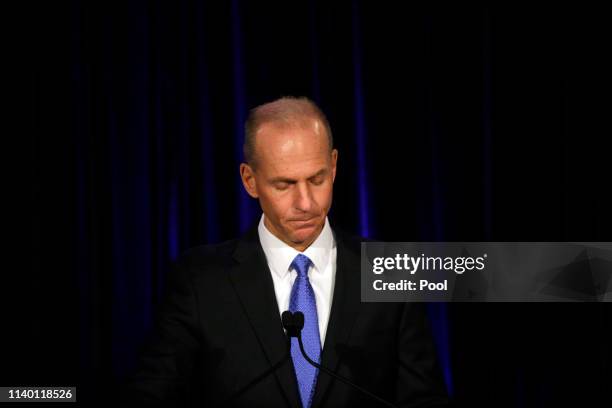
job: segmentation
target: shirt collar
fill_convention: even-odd
[[[288,273],[293,260],[300,252],[286,244],[270,232],[266,227],[264,223],[264,214],[262,214],[258,227],[258,235],[268,263],[272,271],[282,278]],[[314,266],[313,271],[319,273],[323,273],[327,265],[332,250],[335,245],[333,234],[327,217],[326,217],[324,226],[319,235],[311,245],[302,253],[310,259]]]

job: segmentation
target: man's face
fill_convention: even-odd
[[[265,216],[265,226],[279,239],[298,250],[303,251],[315,240],[323,228],[326,216],[331,206],[333,187],[336,171],[337,153],[335,149],[330,153],[325,127],[319,121],[310,120],[307,125],[280,126],[273,123],[265,124],[260,127],[255,138],[256,169],[251,168],[248,164],[241,164],[241,176],[247,192],[254,198],[258,198]]]

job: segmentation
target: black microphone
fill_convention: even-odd
[[[311,359],[305,352],[301,336],[301,332],[304,325],[304,317],[303,313],[298,311],[294,313],[285,310],[282,315],[282,320],[283,326],[286,330],[289,337],[297,337],[300,349],[303,356],[309,363],[321,371],[327,374],[353,388],[359,391],[365,395],[391,408],[397,408],[395,405],[355,384],[343,377],[322,366]]]
[[[290,311],[284,311],[282,314],[282,324],[286,331],[289,338],[288,340],[290,346],[290,338],[299,336],[304,325],[304,317],[301,312],[293,313]]]

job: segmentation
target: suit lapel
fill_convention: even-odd
[[[234,254],[234,258],[238,263],[230,272],[230,277],[254,331],[271,366],[277,363],[284,358],[288,351],[287,339],[283,330],[273,286],[273,283],[267,263],[257,235],[257,229],[253,228],[239,241]],[[274,373],[290,406],[295,407],[300,407],[298,386],[290,356]]]
[[[360,306],[360,270],[359,253],[349,246],[349,240],[343,234],[335,233],[337,248],[336,274],[331,311],[324,346],[321,357],[321,365],[335,372],[337,371],[340,355],[338,348],[347,344],[351,330]],[[319,406],[333,379],[327,374],[319,372],[312,407]]]

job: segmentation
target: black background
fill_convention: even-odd
[[[30,208],[22,220],[32,232],[24,264],[31,265],[19,307],[15,344],[9,348],[3,375],[5,385],[77,385],[82,403],[112,399],[111,389],[129,371],[162,289],[167,266],[175,254],[191,246],[233,238],[242,230],[241,219],[256,220],[253,205],[241,211],[237,168],[241,121],[248,108],[282,95],[310,95],[329,116],[340,157],[331,220],[348,231],[364,233],[358,194],[367,192],[368,236],[387,241],[610,241],[609,94],[606,90],[610,29],[603,10],[559,8],[406,7],[382,2],[290,2],[274,4],[255,2],[76,2],[35,4],[26,13],[24,50],[31,101],[27,126],[31,142],[21,167],[31,178]],[[486,405],[515,407],[602,406],[610,382],[610,304],[450,304],[447,322],[454,398],[467,406]],[[359,159],[360,131],[364,136],[365,161]]]

